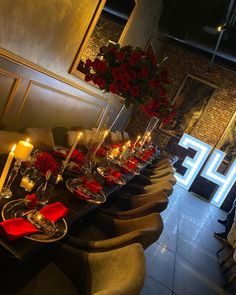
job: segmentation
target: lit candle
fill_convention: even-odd
[[[64,165],[66,165],[69,161],[73,152],[75,149],[83,133],[81,131],[77,136],[75,141],[68,154],[64,162]]]
[[[29,144],[29,138],[25,141],[19,141],[16,146],[15,153],[15,158],[18,160],[22,161],[26,161],[30,155],[31,152],[33,148],[33,146],[30,142]]]
[[[28,177],[27,176],[23,176],[21,181],[20,186],[24,188],[26,187],[29,181]]]
[[[127,148],[128,148],[126,144],[122,146],[122,153],[124,154],[126,152]]]
[[[131,140],[127,141],[126,146],[129,147],[131,146],[131,141],[129,141]]]
[[[14,157],[14,151],[16,147],[16,145],[14,145],[11,150],[9,154],[8,153],[8,157],[3,170],[1,175],[0,182],[0,192],[1,192],[5,182],[7,176],[12,162]]]
[[[35,182],[31,180],[27,180],[29,181],[27,182],[25,187],[25,191],[30,192],[31,192],[35,185]]]
[[[114,148],[116,149],[112,149],[111,154],[113,157],[117,157],[119,154],[119,148]]]
[[[134,146],[132,147],[135,147],[140,139],[142,137],[139,135],[134,143]]]

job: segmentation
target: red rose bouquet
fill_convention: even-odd
[[[89,82],[90,81],[106,92],[110,92],[122,96],[125,100],[125,104],[128,108],[131,105],[143,105],[158,97],[165,96],[167,80],[164,65],[158,64],[155,55],[152,54],[137,47],[127,46],[121,47],[117,44],[115,45],[110,45],[101,47],[97,58],[93,61],[87,59],[84,65],[85,74],[85,80]]]
[[[161,97],[163,98],[155,99],[146,104],[141,106],[141,109],[150,116],[159,118],[160,122],[161,122],[165,125],[171,123],[176,115],[176,111],[174,106],[171,103],[166,97]]]
[[[35,167],[41,174],[46,175],[47,171],[51,171],[52,176],[53,175],[56,175],[58,171],[59,167],[58,163],[55,160],[52,155],[47,152],[43,151],[38,154],[34,166],[35,164]]]

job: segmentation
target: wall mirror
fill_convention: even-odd
[[[197,123],[205,110],[216,90],[216,86],[209,83],[191,75],[187,75],[184,80],[179,89],[174,99],[174,104],[176,107],[177,112],[177,116],[171,124],[164,125],[160,125],[160,129],[165,132],[169,134],[174,136],[181,137],[185,133],[191,133]]]
[[[73,75],[83,79],[84,75],[82,66],[88,57],[93,60],[99,51],[100,47],[105,46],[110,42],[118,43],[122,43],[123,36],[124,36],[131,22],[138,4],[138,0],[127,0],[123,1],[117,0],[100,0],[95,10],[94,14],[88,27],[86,33],[80,46],[74,61],[71,68],[69,72]]]

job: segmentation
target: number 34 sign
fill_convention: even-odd
[[[186,157],[182,164],[187,169],[184,175],[182,175],[176,172],[175,176],[177,180],[177,184],[188,190],[193,182],[195,178],[200,171],[204,163],[206,163],[201,172],[200,175],[205,178],[215,183],[219,186],[215,192],[212,198],[211,203],[218,207],[220,207],[236,180],[236,160],[232,161],[227,170],[223,175],[217,171],[226,154],[220,150],[216,149],[211,153],[213,147],[187,134],[184,134],[178,144],[186,149],[191,148],[196,151],[194,158]]]

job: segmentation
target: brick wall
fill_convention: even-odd
[[[168,45],[166,52],[166,56],[168,56],[168,67],[172,84],[169,94],[171,97],[175,96],[184,79],[187,74],[190,74],[217,86],[217,89],[214,96],[206,108],[204,112],[190,134],[195,137],[215,147],[228,124],[236,109],[236,73],[218,65],[213,65],[211,71],[208,70],[209,60],[200,57],[193,53],[172,45]],[[166,152],[172,155],[177,155],[181,158],[186,157],[186,151],[179,146],[178,143],[179,139],[170,135],[158,129],[151,135],[164,153]],[[134,110],[132,118],[126,130],[134,137],[138,134],[144,131],[149,119],[145,114],[136,109]]]
[[[215,146],[219,140],[236,109],[236,73],[218,65],[214,65],[209,73],[208,69],[209,61],[194,54],[172,45],[168,45],[166,53],[168,57],[168,67],[172,84],[169,94],[172,98],[175,96],[184,79],[187,74],[190,74],[209,82],[217,86],[217,89],[214,96],[197,123],[192,130],[191,135],[213,146]],[[141,127],[143,130],[148,119],[148,118],[138,110],[134,110],[134,115],[127,129],[131,134],[135,135]],[[171,136],[158,129],[156,133],[160,145],[165,148],[171,137]]]
[[[114,42],[118,42],[119,39],[122,32],[124,28],[124,26],[120,24],[118,24],[102,16],[100,16],[100,17],[95,28],[89,41],[89,43],[87,47],[84,51],[81,58],[84,62],[87,58],[89,58],[93,60],[96,56],[99,51],[100,47],[107,45],[108,40],[110,40]]]

